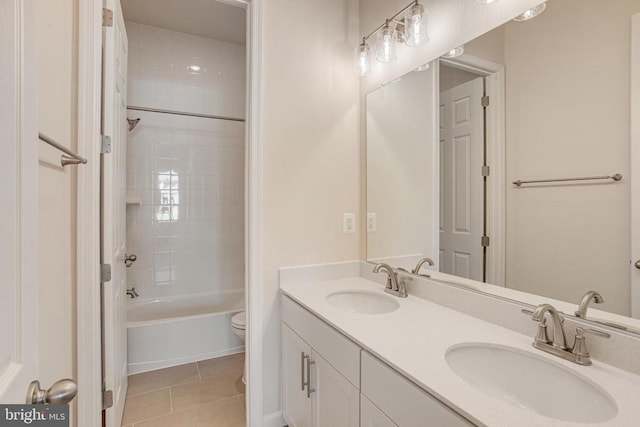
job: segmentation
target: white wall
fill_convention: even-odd
[[[244,123],[240,122],[135,111],[130,110],[127,117],[142,119],[129,136],[127,143],[127,176],[128,198],[141,203],[127,205],[127,250],[139,258],[127,272],[128,287],[135,286],[142,299],[158,297],[240,289],[244,288]],[[245,98],[245,46],[238,45],[127,22],[129,42],[129,105],[168,109],[214,115],[243,117]],[[189,65],[198,65],[202,68],[197,72],[189,69]]]
[[[429,257],[435,260],[438,254],[436,235],[438,228],[436,211],[432,202],[438,195],[436,174],[432,173],[437,169],[437,143],[433,140],[436,130],[436,70],[431,67],[427,70],[413,72],[368,94],[366,100],[367,162],[366,166],[367,182],[367,192],[366,196],[368,213],[376,213],[376,231],[367,231],[367,259],[388,263],[387,258],[408,257],[399,263],[395,258],[392,265],[412,269],[420,258]]]
[[[630,257],[630,201],[629,197],[630,107],[630,44],[631,15],[640,11],[640,1],[622,0],[605,4],[596,1],[564,0],[549,2],[547,11],[530,22],[508,24],[505,28],[505,49],[507,109],[507,181],[621,173],[624,178],[621,182],[597,185],[574,185],[539,188],[523,188],[507,187],[507,283],[510,287],[567,301],[578,301],[585,290],[594,289],[603,294],[605,303],[597,308],[626,315],[630,313],[629,261]]]
[[[148,107],[223,116],[245,118],[245,46],[129,22],[125,22],[129,39],[128,98],[129,105]],[[201,67],[197,72],[189,68],[193,65]]]
[[[60,151],[40,142],[39,176],[39,266],[40,301],[39,316],[40,374],[39,379],[43,387],[50,387],[54,382],[64,378],[76,378],[76,243],[76,173],[78,166],[60,167]],[[75,150],[76,145],[77,71],[77,0],[53,0],[39,3],[37,8],[38,30],[39,115],[38,122],[39,130],[51,137],[65,146]],[[75,411],[75,404],[72,408],[72,419]]]
[[[263,155],[262,185],[263,197],[261,252],[263,267],[262,309],[264,325],[264,412],[269,415],[280,410],[280,316],[278,267],[359,259],[358,233],[342,234],[342,217],[345,212],[359,213],[359,198],[358,79],[353,70],[353,49],[358,44],[357,23],[357,0],[270,0],[264,2],[263,33],[262,151]]]

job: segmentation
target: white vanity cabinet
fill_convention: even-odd
[[[316,317],[289,299],[283,298],[282,345],[283,375],[283,416],[290,427],[358,427],[360,417],[359,398],[360,362],[360,348]]]
[[[282,352],[283,416],[290,427],[399,427],[427,426],[448,427],[473,426],[468,421],[384,363],[362,349],[349,339],[297,303],[285,296],[282,300]]]

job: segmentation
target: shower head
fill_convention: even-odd
[[[132,119],[127,118],[128,125],[129,131],[132,131],[139,123],[141,119],[140,118]]]

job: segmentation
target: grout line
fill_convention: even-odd
[[[170,404],[170,413],[173,413],[173,409],[172,394],[172,389],[170,386],[169,390]]]
[[[196,362],[196,367],[198,374],[199,379],[201,382],[202,378],[201,373],[199,368],[199,364],[197,360]]]

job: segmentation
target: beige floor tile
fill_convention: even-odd
[[[187,364],[133,375],[128,377],[128,390],[127,394],[131,396],[173,386],[196,381],[200,379],[196,363]]]
[[[235,372],[242,372],[244,367],[244,353],[236,354],[197,362],[200,373],[202,379],[216,377]]]
[[[145,421],[146,422],[138,423],[134,427],[245,427],[245,413],[237,398],[233,397],[206,404],[200,405],[164,416]]]
[[[246,395],[244,394],[240,395],[239,394],[238,398],[244,410],[245,409],[246,411]]]
[[[245,387],[241,380],[241,374],[237,372],[218,377],[205,379],[194,383],[172,387],[171,391],[172,395],[173,411],[179,411],[186,408],[223,399],[230,397],[234,397],[245,393]]]
[[[126,399],[122,424],[127,425],[151,418],[170,413],[171,412],[170,389],[165,389],[129,397]]]

